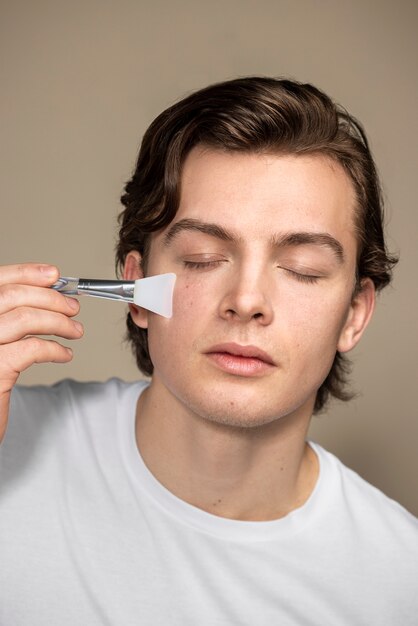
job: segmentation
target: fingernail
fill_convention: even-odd
[[[82,324],[76,321],[73,322],[75,327],[80,333],[80,335],[83,331],[83,327]]]
[[[47,266],[40,266],[39,268],[40,272],[44,274],[49,277],[53,277],[56,275],[57,271],[57,269],[53,266],[45,265]]]
[[[76,310],[78,310],[79,306],[79,304],[77,300],[73,298],[65,296],[67,302],[70,308],[75,311]]]

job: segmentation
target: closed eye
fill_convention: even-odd
[[[215,259],[213,260],[203,261],[199,261],[183,260],[183,264],[185,268],[192,270],[209,270],[218,267],[226,261],[225,259]],[[313,284],[317,282],[321,277],[321,276],[309,274],[304,274],[303,272],[299,272],[282,267],[279,269],[282,269],[293,278],[298,281],[302,283],[309,284]]]
[[[187,260],[183,261],[184,266],[189,269],[209,269],[218,266],[225,261],[221,260],[203,261],[185,261]]]
[[[322,277],[320,276],[300,273],[286,268],[280,268],[282,269],[293,278],[300,282],[308,284],[313,284],[317,282]]]

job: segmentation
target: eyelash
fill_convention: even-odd
[[[291,270],[285,269],[285,271],[293,277],[300,282],[308,284],[313,284],[317,283],[320,277],[316,276],[302,274],[295,272]]]
[[[204,269],[217,266],[221,264],[223,262],[220,260],[215,260],[213,261],[202,262],[194,261],[183,261],[185,267],[191,269]]]

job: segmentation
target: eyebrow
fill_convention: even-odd
[[[292,232],[271,236],[271,245],[279,248],[303,245],[313,245],[330,248],[339,263],[343,263],[344,259],[344,252],[342,244],[338,240],[328,233],[324,232]],[[163,242],[164,246],[169,246],[176,237],[181,233],[185,231],[197,231],[227,242],[238,243],[242,242],[242,238],[236,235],[232,232],[217,224],[206,222],[192,218],[184,218],[171,226],[165,235]]]

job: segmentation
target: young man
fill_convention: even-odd
[[[372,315],[376,291],[388,284],[394,259],[387,254],[382,229],[382,212],[378,179],[361,125],[313,86],[256,76],[214,85],[189,96],[163,113],[151,125],[144,138],[133,178],[126,186],[117,258],[127,280],[173,271],[177,276],[171,320],[130,305],[128,329],[140,369],[151,377],[150,383],[127,384],[115,379],[101,385],[65,381],[52,387],[14,388],[19,372],[34,362],[70,360],[63,346],[32,335],[53,334],[71,339],[83,333],[72,321],[79,304],[47,288],[58,278],[58,269],[35,265],[9,266],[0,271],[0,399],[3,424],[11,413],[1,452],[0,547],[0,623],[9,625],[80,624],[215,624],[282,625],[367,624],[411,626],[417,622],[418,536],[416,519],[305,436],[313,413],[322,409],[330,395],[346,400],[344,355],[358,343]]]

